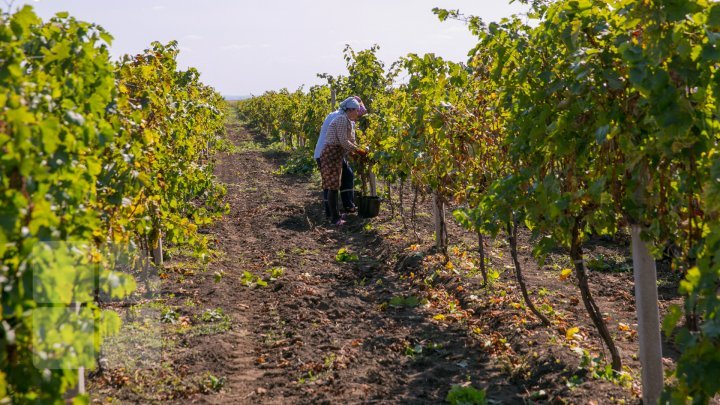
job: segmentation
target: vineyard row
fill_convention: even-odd
[[[174,41],[166,45],[156,43],[140,54],[111,61],[108,49],[112,37],[98,25],[79,21],[63,12],[44,22],[27,6],[0,17],[0,402],[33,403],[61,403],[66,392],[82,384],[82,368],[94,368],[103,339],[120,331],[120,315],[104,308],[101,302],[123,299],[140,287],[130,271],[120,270],[161,262],[163,243],[191,247],[199,257],[207,253],[208,241],[197,229],[217,219],[227,209],[222,201],[225,189],[214,180],[212,154],[224,146],[224,101],[213,89],[200,82],[197,70],[179,70],[176,61],[179,49]]]
[[[295,91],[272,91],[238,103],[238,115],[250,125],[298,150],[298,156],[308,161],[321,124],[335,95],[359,95],[370,113],[358,122],[358,139],[371,150],[371,170],[387,182],[411,185],[432,194],[439,214],[449,202],[458,207],[453,214],[459,223],[482,236],[505,235],[514,249],[519,224],[532,231],[535,255],[540,259],[558,247],[570,255],[583,303],[610,353],[610,365],[619,373],[623,366],[600,309],[590,293],[583,247],[591,236],[627,232],[632,240],[644,400],[648,402],[706,403],[720,391],[720,257],[720,162],[718,145],[720,80],[720,4],[703,0],[561,0],[552,2],[535,2],[530,13],[487,24],[478,18],[448,10],[434,9],[440,20],[461,19],[478,38],[467,63],[453,63],[431,54],[406,56],[387,68],[376,56],[378,46],[357,52],[346,46],[347,76],[320,75],[328,84]],[[674,269],[685,276],[678,287],[686,303],[671,308],[661,325],[658,313],[655,259],[670,254]],[[661,360],[661,327],[682,353],[669,383],[665,384]],[[552,323],[532,305],[525,290],[520,263],[515,259],[516,274],[530,309],[545,323]],[[442,250],[446,245],[442,215],[438,214],[437,244]]]

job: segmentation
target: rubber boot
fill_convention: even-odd
[[[356,212],[357,210],[354,203],[354,173],[352,169],[345,160],[344,162],[343,160],[341,179],[340,195],[343,205],[344,210],[347,212]]]
[[[336,224],[340,219],[340,213],[338,207],[338,200],[339,194],[338,190],[328,190],[328,200],[330,212],[330,219],[332,224]]]
[[[328,193],[329,193],[328,189],[323,189],[323,204],[325,212],[326,219],[330,220],[331,218],[331,214],[328,197]]]

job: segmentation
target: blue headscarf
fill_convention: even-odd
[[[342,111],[346,111],[349,109],[356,109],[360,108],[360,103],[353,97],[348,97],[348,98],[341,102],[339,106],[339,107]]]

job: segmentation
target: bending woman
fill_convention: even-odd
[[[360,105],[359,109],[361,117],[367,112],[361,99],[357,96],[352,96],[343,101],[340,105],[338,109],[327,115],[322,125],[314,151],[313,157],[317,163],[319,169],[321,170],[320,156],[325,145],[325,141],[329,125],[337,117],[345,114],[343,107],[353,99],[357,101]],[[357,212],[357,208],[354,203],[354,173],[348,162],[345,158],[342,163],[342,169],[340,189],[340,195],[343,206],[346,213],[352,213]],[[328,199],[328,190],[323,188],[323,204],[325,211],[325,215],[329,221],[331,217]]]
[[[328,190],[328,199],[331,224],[341,225],[345,223],[340,217],[338,206],[338,196],[340,188],[343,161],[348,153],[357,153],[364,156],[368,153],[356,145],[354,126],[352,122],[357,121],[361,113],[361,105],[356,99],[350,99],[345,101],[341,107],[342,114],[338,115],[329,125],[323,149],[320,156],[320,169],[322,178],[323,188]]]

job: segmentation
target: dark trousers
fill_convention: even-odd
[[[349,165],[346,160],[343,160],[342,167],[340,190],[340,195],[344,209],[348,210],[354,208],[354,173],[352,169]],[[328,189],[323,189],[323,202],[326,214],[329,218],[331,215],[328,196]],[[319,169],[321,164],[319,157],[316,161]]]

